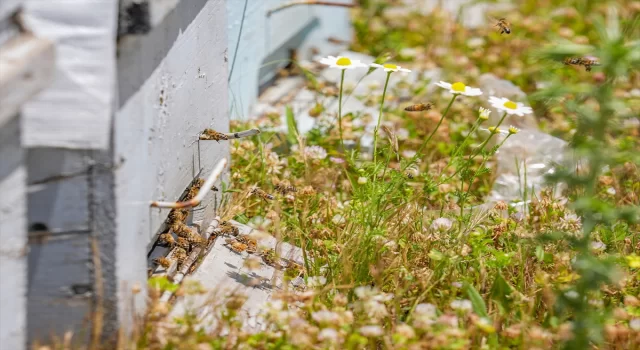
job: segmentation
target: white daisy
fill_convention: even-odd
[[[401,72],[408,73],[412,71],[410,70],[402,67],[398,65],[388,63],[381,65],[382,64],[371,63],[370,66],[372,67],[379,68],[383,68],[385,72],[395,72],[399,71]]]
[[[489,119],[491,112],[490,110],[482,107],[480,107],[479,110],[479,118],[484,121]]]
[[[352,60],[349,58],[341,56],[336,57],[332,56],[327,56],[329,57],[319,59],[319,62],[323,64],[328,65],[332,68],[336,68],[344,70],[345,69],[364,68],[369,67],[363,63],[359,60]]]
[[[523,116],[526,114],[532,114],[532,108],[524,106],[524,104],[520,103],[513,102],[506,98],[499,98],[492,95],[489,99],[490,104],[495,108],[503,111],[509,114],[515,114],[519,116]]]
[[[467,86],[464,83],[460,82],[453,83],[453,84],[442,81],[438,82],[440,83],[435,83],[436,85],[445,89],[448,89],[451,93],[456,94],[461,94],[467,96],[477,96],[482,95],[482,91],[480,89]]]

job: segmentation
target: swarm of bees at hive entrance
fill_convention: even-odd
[[[174,237],[169,233],[161,233],[158,239],[158,244],[163,245],[161,246],[173,247],[176,242],[175,241]]]
[[[404,108],[404,110],[410,112],[427,111],[433,108],[433,104],[429,102],[425,103],[422,103],[411,105],[407,107]]]
[[[293,193],[297,192],[297,191],[296,187],[292,186],[289,181],[286,180],[278,182],[274,187],[274,190],[282,195],[286,195],[288,193]]]
[[[255,187],[251,190],[251,194],[253,194],[266,201],[269,200],[273,200],[275,197],[272,195],[267,193],[261,189],[257,187]]]
[[[564,65],[584,66],[586,71],[591,71],[592,67],[592,66],[596,66],[600,65],[600,63],[598,59],[594,57],[588,56],[590,57],[574,58],[568,57],[563,61]]]

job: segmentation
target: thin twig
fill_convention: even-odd
[[[299,5],[318,5],[329,6],[344,7],[351,8],[356,6],[352,3],[344,3],[329,1],[304,0],[303,0],[299,1],[294,1],[280,6],[272,9],[267,12],[267,17],[271,16],[274,13],[287,8]]]

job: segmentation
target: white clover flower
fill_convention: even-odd
[[[573,231],[578,231],[581,227],[581,219],[576,214],[572,213],[568,214],[566,214],[559,220],[560,222],[560,227],[562,230]]]
[[[462,311],[466,312],[471,310],[472,308],[472,304],[470,300],[464,299],[462,300],[458,299],[453,301],[450,304],[451,308],[455,310]]]
[[[327,56],[329,57],[319,59],[319,62],[326,65],[330,66],[331,68],[335,68],[343,70],[347,69],[362,68],[367,68],[368,66],[359,60],[353,60],[349,58],[341,56],[336,57],[332,56]]]
[[[564,294],[567,298],[572,299],[576,299],[580,296],[579,295],[576,291],[572,290],[565,292]]]
[[[405,150],[401,152],[402,157],[407,158],[413,158],[416,154],[418,152],[411,150]]]
[[[491,112],[491,110],[481,107],[479,109],[479,119],[485,121],[489,119]]]
[[[495,108],[503,111],[509,114],[514,114],[519,116],[523,116],[526,114],[532,114],[532,107],[527,107],[522,103],[517,103],[510,100],[506,98],[499,98],[494,96],[490,96],[489,99],[490,104]]]
[[[363,336],[368,337],[377,337],[382,335],[383,333],[383,328],[378,325],[367,325],[369,326],[364,326],[359,328],[359,331]]]
[[[430,227],[432,230],[443,233],[451,229],[453,224],[451,220],[447,218],[441,218],[443,217],[436,219],[435,219],[432,223]]]
[[[415,338],[416,334],[414,330],[414,329],[410,326],[406,324],[399,324],[395,329],[396,334],[397,334],[407,339]]]
[[[354,289],[354,291],[357,297],[361,299],[368,299],[378,295],[378,291],[376,288],[369,286],[360,286]]]
[[[321,160],[326,158],[327,157],[327,153],[325,149],[323,147],[319,146],[307,146],[304,148],[304,152],[305,156],[309,158]]]
[[[319,287],[320,287],[326,284],[328,282],[327,281],[326,277],[322,276],[312,276],[307,278],[307,285],[312,288]]]
[[[371,300],[365,302],[363,306],[364,310],[369,318],[374,319],[381,319],[388,315],[388,311],[385,305],[377,301]]]
[[[312,313],[312,316],[311,316],[313,320],[319,323],[326,324],[334,324],[340,321],[340,316],[336,313],[331,311],[325,310],[320,310],[322,311],[317,311]]]
[[[480,89],[467,86],[461,82],[457,82],[452,84],[447,82],[441,81],[438,83],[434,83],[438,86],[449,90],[453,94],[459,94],[467,96],[477,96],[482,95],[482,91]]]
[[[397,65],[388,63],[381,65],[382,64],[371,63],[370,66],[372,67],[379,68],[383,68],[385,72],[395,72],[399,71],[401,72],[408,73],[412,71],[410,70]]]
[[[329,159],[332,163],[337,164],[341,164],[345,163],[345,160],[341,158],[335,157],[329,157]]]
[[[419,303],[415,308],[413,312],[413,314],[418,316],[430,318],[435,318],[437,309],[435,305],[428,303]]]
[[[342,224],[344,224],[346,221],[345,217],[339,214],[337,214],[332,218],[332,222],[337,225]]]
[[[318,337],[319,341],[337,342],[339,336],[338,332],[334,329],[330,328],[324,328],[319,332]]]
[[[591,249],[595,251],[604,251],[606,248],[606,244],[602,243],[604,242],[597,241],[593,241],[592,243],[591,241]]]
[[[629,326],[632,330],[636,331],[640,331],[640,318],[634,318],[629,322]]]

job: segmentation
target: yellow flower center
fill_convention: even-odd
[[[342,66],[347,66],[351,65],[351,61],[350,59],[345,57],[340,57],[336,62],[337,65]]]
[[[388,69],[392,69],[394,70],[398,69],[398,66],[394,64],[384,64],[383,67]]]
[[[493,133],[499,133],[501,130],[497,127],[489,127],[488,130]]]
[[[517,105],[516,103],[511,101],[508,101],[503,104],[504,106],[505,107],[511,109],[517,109]]]
[[[460,82],[455,82],[457,83],[452,84],[452,90],[456,91],[457,92],[464,92],[466,88],[466,86],[464,83]]]

